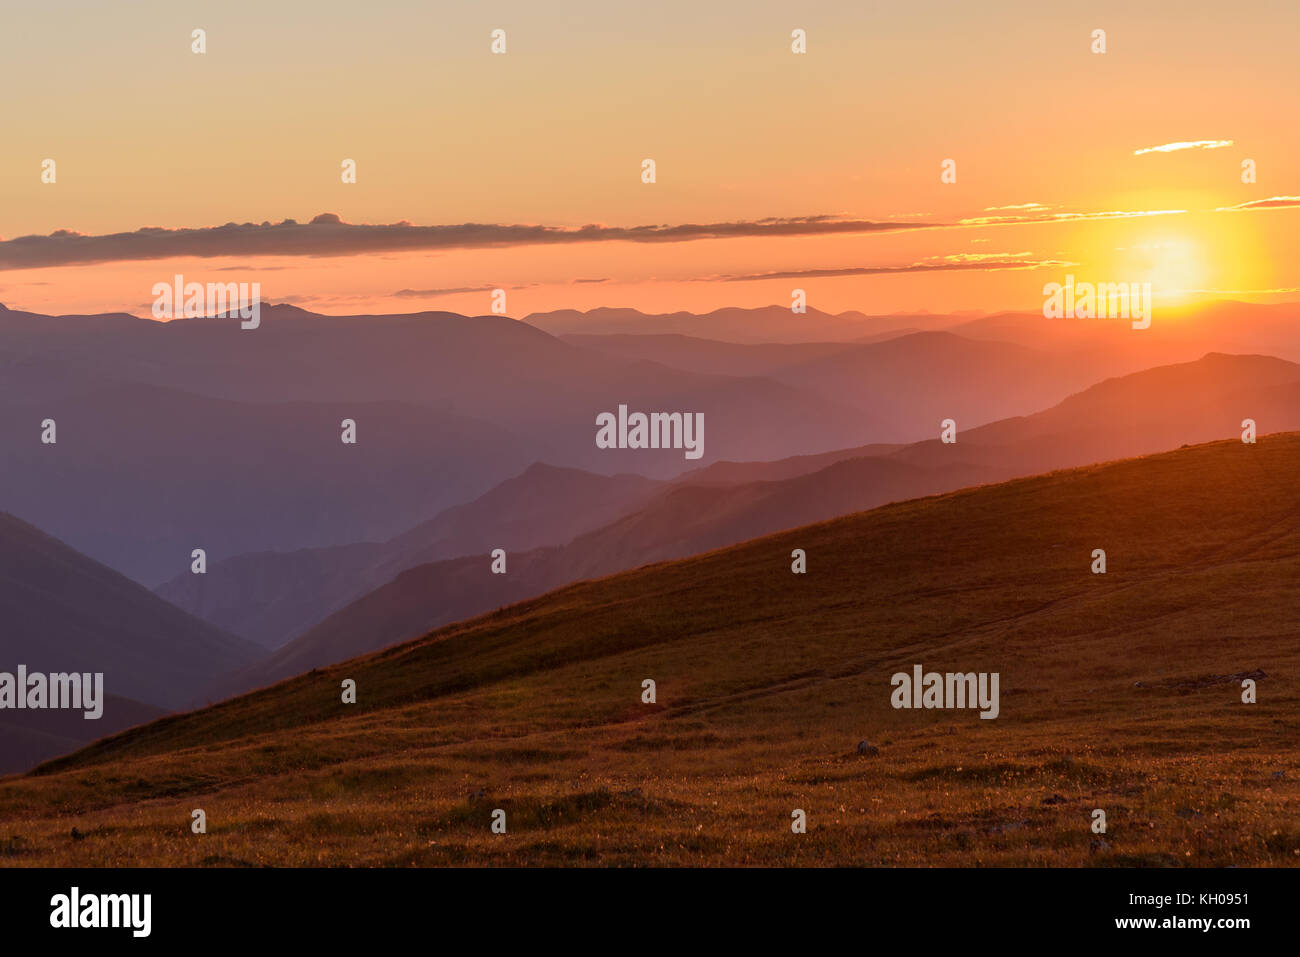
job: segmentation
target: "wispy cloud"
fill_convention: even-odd
[[[1062,212],[1037,215],[1011,216],[987,216],[966,218],[958,221],[958,225],[965,226],[1010,225],[1061,222],[1119,219],[1154,216],[1183,214],[1188,210],[1132,210],[1085,212]]]
[[[448,295],[491,291],[502,286],[491,284],[484,285],[422,289],[413,289],[407,288],[396,291],[391,294],[394,298],[403,298],[420,299]]]
[[[1035,202],[1012,205],[986,207],[983,211],[988,212],[1018,210],[1044,210],[1052,207]]]
[[[1202,140],[1200,141],[1183,141],[1164,144],[1135,150],[1133,155],[1137,156],[1152,153],[1165,153],[1193,149],[1214,149],[1228,147],[1234,145],[1234,140]]]
[[[1300,293],[1300,287],[1277,287],[1275,288],[1247,289],[1225,289],[1221,288],[1203,289],[1187,289],[1177,290],[1177,292],[1186,293],[1221,295],[1271,295]]]
[[[970,270],[985,271],[1054,267],[1059,268],[1070,267],[1078,264],[1065,261],[1017,258],[1030,254],[974,254],[965,253],[931,258],[912,263],[896,265],[822,268],[787,270],[753,274],[701,277],[692,281],[707,282],[743,282],[782,279],[822,278]]]
[[[475,286],[449,287],[422,289],[414,289],[406,288],[390,294],[395,298],[412,299],[424,299],[452,295],[472,293],[490,292],[499,289],[520,290],[534,288],[542,284],[533,282],[509,285],[503,284],[486,284]]]
[[[1216,211],[1238,211],[1300,207],[1300,196],[1277,196],[1266,199],[1257,200],[1226,207],[1219,207]]]
[[[997,253],[958,253],[929,257],[921,262],[943,262],[954,263],[1004,261],[1032,261],[1033,254],[1028,251],[1014,253],[1007,252]]]

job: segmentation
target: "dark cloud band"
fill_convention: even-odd
[[[170,229],[147,227],[131,232],[94,236],[61,230],[46,236],[26,236],[0,242],[0,270],[189,257],[298,256],[334,256],[395,251],[610,242],[664,243],[726,238],[850,234],[933,228],[944,224],[833,219],[823,216],[707,224],[557,227],[537,225],[472,224],[419,226],[406,222],[384,225],[348,224],[332,214],[323,214],[305,225],[289,219],[279,223],[231,223],[215,227]]]

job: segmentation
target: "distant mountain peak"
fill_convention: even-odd
[[[295,305],[287,303],[275,303],[267,301],[262,301],[261,306],[271,311],[278,316],[297,316],[316,317],[320,315]]]

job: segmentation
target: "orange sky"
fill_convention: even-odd
[[[554,308],[626,305],[652,311],[786,303],[797,286],[817,309],[870,311],[1038,309],[1043,284],[1073,273],[1084,281],[1151,282],[1157,302],[1191,298],[1300,299],[1300,200],[1284,208],[1220,211],[1240,204],[1299,195],[1300,72],[1291,48],[1300,16],[1295,4],[1090,4],[1086,11],[1041,10],[1029,3],[899,5],[663,2],[652,9],[585,2],[556,4],[321,3],[130,4],[56,3],[10,13],[0,41],[0,83],[22,93],[6,103],[6,147],[0,154],[0,251],[0,302],[43,312],[124,310],[147,315],[153,285],[178,272],[195,281],[260,281],[263,297],[331,313],[436,310],[487,313],[491,287],[506,288],[509,315]],[[988,216],[1027,217],[1167,210],[1185,213],[1004,225],[647,243],[621,241],[375,252],[362,242],[342,256],[247,254],[28,267],[14,238],[65,229],[93,237],[147,227],[192,228],[337,215],[346,223],[669,226],[822,216],[879,222],[957,223]],[[722,277],[919,265],[926,271],[721,282]],[[1043,266],[1019,269],[934,271],[974,255]],[[1134,155],[1137,150],[1186,140],[1231,144]],[[507,54],[489,52],[491,29],[506,29]],[[344,157],[358,161],[358,183],[339,181]],[[808,53],[792,54],[790,31],[807,30]],[[208,53],[191,53],[193,28],[207,29]],[[641,183],[641,160],[656,159],[657,183]],[[43,159],[57,160],[57,183],[40,182]],[[957,161],[957,183],[940,182],[940,162]],[[1090,52],[1094,28],[1106,29],[1107,53]],[[1242,160],[1257,163],[1257,183],[1241,182]]]

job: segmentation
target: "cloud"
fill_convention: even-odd
[[[391,294],[394,298],[427,298],[446,295],[491,291],[503,287],[495,284],[485,284],[487,285],[423,289],[404,289],[396,291]]]
[[[0,271],[124,261],[145,261],[169,258],[322,257],[480,248],[613,242],[670,243],[717,239],[871,234],[916,230],[1053,223],[1183,214],[1188,210],[1121,210],[1086,212],[1046,212],[1053,207],[1035,203],[986,208],[985,212],[1018,209],[1025,214],[975,216],[954,222],[878,221],[823,214],[798,217],[778,217],[705,224],[665,224],[625,227],[591,224],[577,227],[472,223],[419,226],[406,221],[381,225],[344,223],[334,214],[321,214],[305,225],[294,220],[189,228],[144,227],[131,232],[102,235],[87,235],[67,230],[0,241]],[[1230,209],[1281,207],[1295,204],[1295,197],[1278,197]],[[242,271],[245,267],[221,267]]]
[[[1024,216],[999,216],[975,217],[959,220],[957,225],[966,226],[1011,225],[1062,222],[1119,219],[1139,217],[1183,214],[1188,210],[1134,210],[1130,211],[1066,212]]]
[[[971,262],[1025,260],[1033,255],[1030,251],[1012,253],[957,253],[940,256],[928,257],[922,262],[941,262],[958,263]]]
[[[1266,199],[1247,202],[1228,207],[1220,207],[1215,211],[1239,211],[1263,209],[1271,209],[1300,207],[1300,196],[1277,196]]]
[[[1042,204],[1033,202],[1023,204],[986,207],[984,211],[988,212],[995,211],[1018,210],[1041,210],[1051,208]]]
[[[1216,149],[1234,145],[1233,140],[1203,140],[1201,141],[1180,141],[1136,150],[1132,154],[1136,156],[1155,152],[1164,153],[1193,149]]]
[[[843,267],[790,270],[756,274],[703,277],[693,281],[712,282],[742,282],[781,279],[827,278],[858,276],[969,270],[988,271],[1015,269],[1032,269],[1049,267],[1062,268],[1078,265],[1067,261],[1010,258],[1029,254],[957,254],[948,256],[934,257],[910,264],[883,266]]]
[[[419,299],[461,294],[491,292],[501,289],[519,290],[533,288],[541,284],[534,282],[527,282],[507,286],[499,283],[474,286],[451,287],[422,289],[403,289],[390,294],[396,298]]]
[[[1300,292],[1300,287],[1278,287],[1276,288],[1250,289],[1187,289],[1177,290],[1177,292],[1186,293],[1222,295],[1265,295],[1290,294]]]
[[[0,270],[123,261],[139,261],[178,257],[331,256],[398,251],[587,243],[617,241],[659,243],[728,238],[854,234],[940,227],[944,224],[919,222],[880,222],[820,215],[704,224],[653,225],[619,227],[596,224],[574,227],[466,223],[462,224],[419,226],[406,222],[382,225],[343,223],[335,214],[322,214],[305,225],[289,218],[279,223],[228,223],[218,227],[178,228],[145,227],[132,232],[94,236],[61,229],[47,236],[26,236],[0,242]]]

